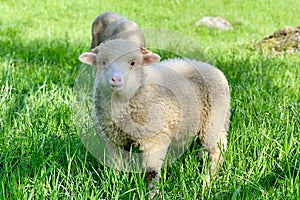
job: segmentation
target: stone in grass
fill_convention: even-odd
[[[206,26],[210,28],[215,28],[223,30],[232,30],[233,28],[233,26],[228,21],[221,17],[212,17],[206,16],[204,17],[198,21],[197,21],[195,25],[197,26],[201,26],[202,25]]]
[[[289,27],[280,29],[268,36],[263,39],[256,44],[256,48],[267,49],[271,51],[276,54],[285,53],[300,53],[300,26],[298,27]]]

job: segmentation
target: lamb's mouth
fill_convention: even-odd
[[[121,85],[117,84],[116,85],[114,84],[110,84],[110,88],[114,91],[118,91],[122,89],[124,85],[125,84],[119,84]]]

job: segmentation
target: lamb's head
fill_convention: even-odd
[[[126,73],[135,68],[138,67],[151,64],[160,60],[160,55],[153,53],[145,48],[141,48],[138,44],[128,40],[119,39],[115,39],[102,43],[97,47],[91,50],[91,52],[86,52],[80,55],[79,58],[80,61],[86,64],[96,66],[96,76],[101,76],[102,81],[100,82],[103,84],[107,84],[111,89],[116,90],[121,90],[126,83],[124,76]]]

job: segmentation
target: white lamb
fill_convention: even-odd
[[[92,38],[91,49],[95,48],[97,46],[102,42],[109,39],[114,39],[118,38],[127,39],[132,41],[135,42],[141,46],[139,47],[145,47],[146,44],[144,36],[142,31],[138,25],[133,21],[131,21],[120,15],[116,13],[110,12],[105,12],[97,17],[94,21],[92,25]]]
[[[179,147],[182,141],[190,142],[192,137],[198,136],[204,149],[210,153],[210,174],[206,175],[209,183],[209,177],[218,171],[223,161],[223,154],[226,150],[227,142],[227,134],[230,112],[230,97],[228,83],[222,72],[211,65],[194,60],[184,59],[170,59],[159,63],[160,57],[135,43],[127,40],[117,39],[102,43],[92,51],[81,54],[78,59],[85,64],[96,66],[96,72],[94,86],[94,113],[93,119],[97,132],[106,136],[111,155],[120,166],[121,159],[116,147],[126,148],[131,145],[138,147],[142,156],[142,167],[147,170],[147,175],[149,187],[154,187],[153,183],[159,180],[161,168],[170,147],[175,145]]]

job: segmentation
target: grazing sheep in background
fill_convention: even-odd
[[[134,21],[131,21],[120,15],[112,12],[105,12],[97,17],[94,21],[92,25],[92,38],[91,49],[95,48],[97,46],[102,42],[108,39],[114,39],[118,38],[127,39],[132,41],[135,42],[141,46],[139,47],[145,47],[146,44],[144,36],[141,29],[139,27]]]
[[[150,188],[154,187],[153,183],[159,180],[161,168],[166,156],[169,147],[179,144],[183,140],[198,136],[204,149],[210,153],[210,172],[207,176],[207,180],[217,172],[222,164],[223,158],[221,151],[226,151],[227,141],[227,133],[230,111],[230,97],[228,83],[222,72],[211,65],[194,60],[184,59],[171,59],[159,62],[160,56],[128,40],[117,39],[102,43],[90,52],[85,52],[78,57],[81,62],[91,65],[96,66],[96,72],[94,86],[94,108],[93,119],[97,132],[107,138],[110,153],[119,166],[122,161],[116,147],[126,148],[131,145],[138,147],[142,156],[142,167],[147,170],[147,177]],[[156,191],[152,191],[150,196],[154,196]]]

